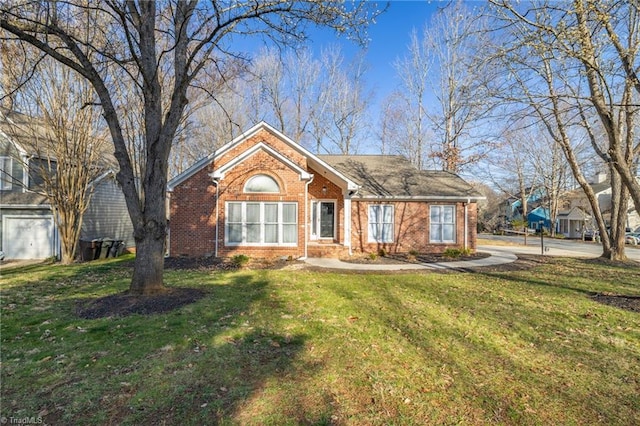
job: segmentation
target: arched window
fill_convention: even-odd
[[[280,188],[277,182],[271,177],[263,174],[259,174],[252,177],[246,182],[244,189],[244,193],[280,193]]]

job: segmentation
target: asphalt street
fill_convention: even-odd
[[[602,253],[602,247],[600,243],[587,241],[544,238],[544,253],[541,247],[541,240],[539,236],[528,235],[527,240],[527,246],[524,245],[524,236],[506,236],[487,234],[479,234],[478,239],[496,241],[495,245],[483,242],[478,245],[478,250],[482,251],[483,247],[495,249],[499,247],[500,249],[514,253],[543,254],[554,256],[585,257],[599,257]],[[640,246],[626,245],[625,252],[628,258],[636,261],[640,261]]]

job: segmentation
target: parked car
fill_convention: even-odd
[[[637,236],[632,233],[628,233],[626,234],[625,235],[625,244],[636,245],[638,245],[640,242],[640,237]]]

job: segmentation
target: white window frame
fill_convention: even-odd
[[[235,202],[229,201],[225,203],[225,245],[230,246],[245,246],[296,247],[298,243],[298,202],[260,201],[239,201]],[[247,242],[247,236],[247,205],[259,205],[259,221],[250,223],[259,226],[259,230],[260,237],[258,242]],[[278,205],[277,221],[266,223],[265,218],[265,205]],[[277,242],[265,242],[266,237],[265,226],[268,224],[272,225],[277,224]],[[230,224],[241,225],[241,241],[229,241],[229,228]],[[241,205],[241,222],[230,222],[229,220],[230,205]],[[294,214],[295,222],[284,222],[284,206],[294,206],[295,210]],[[285,232],[284,233],[285,226],[291,226],[295,226],[295,241],[291,242],[284,242]]]
[[[310,240],[332,240],[336,238],[337,219],[337,204],[336,200],[326,199],[321,199],[319,200],[313,200],[311,204],[311,215],[310,219],[311,227],[311,231]],[[322,204],[333,204],[333,220],[332,235],[327,237],[321,236],[321,220]]]
[[[429,238],[431,243],[455,243],[457,238],[456,233],[456,205],[430,205],[429,218],[430,223],[429,230]],[[452,227],[452,234],[453,238],[451,240],[442,238],[444,234],[443,230],[446,225]],[[451,222],[444,222],[445,213],[445,209],[451,209]],[[438,210],[438,220],[433,222],[434,210]]]
[[[368,207],[368,243],[393,243],[395,240],[395,206],[392,204],[370,204]],[[386,239],[380,238],[376,237],[385,233],[381,231],[384,225],[391,225],[390,237]],[[381,215],[378,217],[382,218],[382,222],[372,222],[373,217],[377,215],[372,214],[372,209],[381,209]],[[388,208],[391,209],[391,222],[384,222],[385,215],[384,210]],[[373,233],[373,225],[378,229]]]
[[[247,180],[244,186],[243,192],[248,193],[280,193],[280,186],[278,183],[273,177],[266,174],[258,174],[253,176]],[[261,182],[264,187],[261,187],[260,183],[256,184],[260,180],[264,180],[267,182]],[[266,188],[270,185],[272,185],[272,188]],[[263,185],[268,184],[265,186]]]
[[[0,156],[0,190],[7,190],[7,191],[12,189],[12,185],[13,161],[12,157],[4,156]]]

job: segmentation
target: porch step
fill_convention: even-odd
[[[330,243],[309,243],[307,252],[309,258],[310,257],[339,258],[348,256],[349,253],[348,248],[340,244]]]

